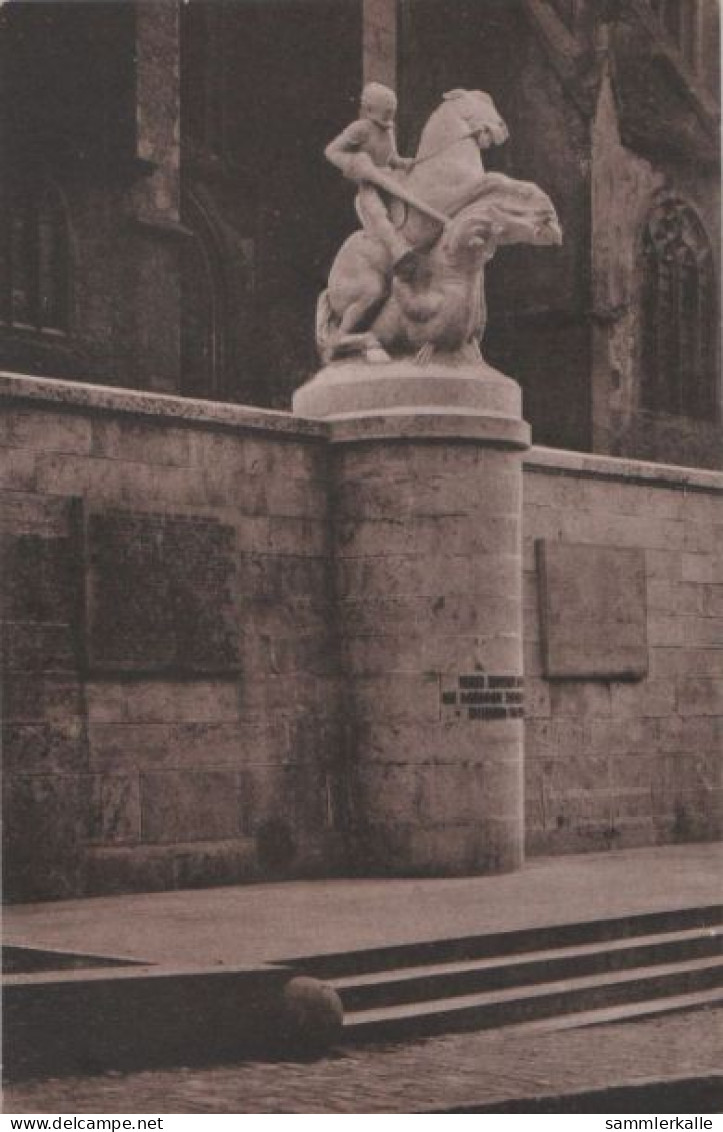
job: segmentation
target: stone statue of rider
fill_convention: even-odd
[[[397,98],[391,89],[377,82],[370,82],[363,88],[360,104],[360,117],[344,129],[326,148],[325,157],[349,179],[358,184],[355,206],[365,232],[382,243],[389,253],[393,273],[403,278],[414,270],[415,253],[392,223],[384,194],[394,190],[389,186],[389,173],[400,170],[409,171],[415,164],[414,159],[400,157],[397,151],[395,133]]]

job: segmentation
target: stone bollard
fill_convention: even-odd
[[[283,988],[280,1007],[280,1016],[277,1036],[282,1050],[289,1054],[313,1057],[322,1054],[340,1038],[343,1025],[343,1007],[339,996],[333,987],[314,978],[299,976],[291,979]]]
[[[330,420],[336,587],[351,744],[349,769],[355,866],[360,873],[395,875],[458,875],[502,872],[520,867],[523,856],[523,699],[521,518],[522,453],[529,444],[529,428],[521,418],[521,393],[516,383],[482,363],[469,367],[421,366],[405,361],[376,366],[355,362],[332,364],[296,392],[295,413]]]

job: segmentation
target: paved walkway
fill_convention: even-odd
[[[447,938],[721,902],[723,894],[723,844],[694,844],[532,860],[521,872],[504,876],[451,879],[410,879],[306,881],[12,906],[4,914],[4,937],[7,944],[117,957],[175,966],[252,965],[274,960],[415,941]]]
[[[282,1113],[416,1113],[544,1095],[553,1095],[634,1083],[713,1075],[723,1072],[723,1011],[711,1010],[642,1022],[554,1032],[526,1032],[515,1029],[447,1036],[411,1044],[350,1050],[314,1063],[251,1063],[208,1069],[178,1069],[88,1078],[56,1079],[8,1087],[5,1097],[5,1111],[14,1114],[39,1113],[99,1114]]]

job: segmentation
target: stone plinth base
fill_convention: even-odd
[[[350,360],[325,367],[293,394],[293,409],[296,414],[312,418],[332,418],[373,414],[425,413],[456,412],[510,417],[517,420],[521,412],[521,393],[517,383],[485,364],[458,366],[431,363],[423,367],[407,360],[376,365]]]
[[[331,422],[337,612],[347,696],[350,748],[349,777],[352,812],[351,847],[358,872],[403,875],[458,875],[511,870],[521,865],[523,849],[522,763],[523,729],[521,558],[521,455],[529,440],[528,426],[520,419],[520,387],[489,367],[418,366],[410,362],[376,366],[351,362],[328,367],[296,393],[294,409]]]

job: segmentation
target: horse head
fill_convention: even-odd
[[[429,119],[423,131],[417,157],[423,158],[442,150],[451,148],[456,142],[472,138],[481,151],[505,142],[509,135],[506,124],[499,114],[490,95],[481,91],[470,91],[459,88],[444,94],[442,103]]]

